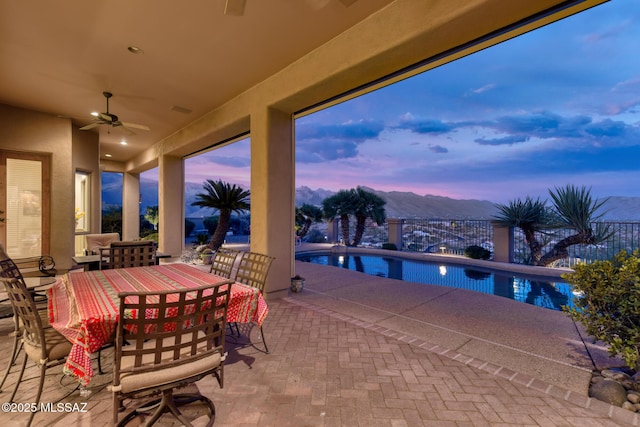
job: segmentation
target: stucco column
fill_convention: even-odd
[[[493,224],[494,244],[494,249],[493,260],[497,262],[502,262],[513,263],[513,258],[514,234],[513,227],[504,227]]]
[[[294,163],[293,120],[290,114],[269,107],[251,112],[251,250],[276,257],[269,273],[266,288],[266,297],[283,296],[290,286],[290,278],[293,274],[294,258]]]
[[[158,194],[159,216],[158,232],[159,236],[158,249],[163,252],[175,257],[180,257],[184,244],[184,221],[183,217],[184,205],[184,163],[181,157],[165,155],[159,156],[159,173]]]
[[[403,246],[403,239],[402,232],[404,221],[403,219],[391,218],[387,220],[388,226],[388,242],[396,245],[398,250],[402,250]]]
[[[139,238],[139,232],[140,186],[140,177],[138,173],[123,173],[123,198],[122,219],[123,223],[122,236],[121,235],[122,240],[134,240]]]
[[[339,225],[338,227],[339,220],[336,218],[327,221],[327,242],[330,243],[338,243],[339,241],[338,233]]]

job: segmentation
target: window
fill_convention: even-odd
[[[91,175],[90,173],[81,171],[76,171],[75,176],[75,229],[76,233],[90,232],[90,218],[91,214],[90,210],[91,202],[90,204]]]

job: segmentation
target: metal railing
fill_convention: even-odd
[[[458,220],[436,219],[406,219],[403,226],[403,250],[420,252],[439,253],[463,255],[465,248],[472,245],[478,245],[493,252],[493,226],[489,220]]]
[[[463,255],[465,248],[471,245],[477,245],[493,252],[494,228],[490,220],[413,219],[405,219],[402,228],[402,247],[397,249],[408,251]],[[569,257],[556,262],[553,266],[564,267],[571,267],[579,263],[588,263],[598,260],[610,259],[623,248],[629,252],[640,247],[640,222],[601,222],[593,224],[594,230],[598,227],[609,227],[610,235],[607,240],[596,245],[575,245],[569,247]],[[378,226],[368,221],[362,241],[362,246],[381,247],[383,243],[387,242],[389,233],[388,224]],[[529,248],[520,229],[514,228],[513,257],[515,263],[529,264],[531,256]],[[540,239],[544,244],[542,253],[546,253],[558,241],[575,233],[570,229],[560,229],[547,234]],[[355,222],[350,227],[352,235],[355,228]]]
[[[590,263],[594,261],[612,259],[615,254],[624,249],[630,252],[640,247],[640,223],[634,222],[600,222],[591,224],[594,230],[598,227],[609,227],[610,237],[606,240],[596,245],[576,245],[568,247],[569,257],[558,261],[553,265],[559,267],[571,267],[580,263]],[[530,264],[530,251],[521,229],[517,228],[514,231],[514,263]],[[576,233],[572,229],[558,229],[545,236],[542,253],[546,253],[556,243],[566,237]]]

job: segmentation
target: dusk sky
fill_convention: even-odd
[[[640,49],[640,3],[636,0],[615,0],[595,8],[393,85],[296,120],[296,186],[337,190],[362,185],[385,191],[407,191],[465,199],[480,199],[503,203],[518,197],[529,196],[547,198],[549,188],[571,184],[591,187],[593,196],[640,196]],[[250,175],[250,141],[246,140],[187,160],[186,181],[201,183],[207,178],[222,179],[249,187]]]

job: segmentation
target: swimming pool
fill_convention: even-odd
[[[396,257],[372,255],[348,254],[300,254],[295,257],[300,261],[345,268],[371,275],[406,281],[470,290],[509,298],[517,301],[555,310],[561,310],[563,305],[573,306],[573,293],[570,285],[560,279],[538,276],[528,276],[513,272],[493,270],[480,267],[438,263]]]

